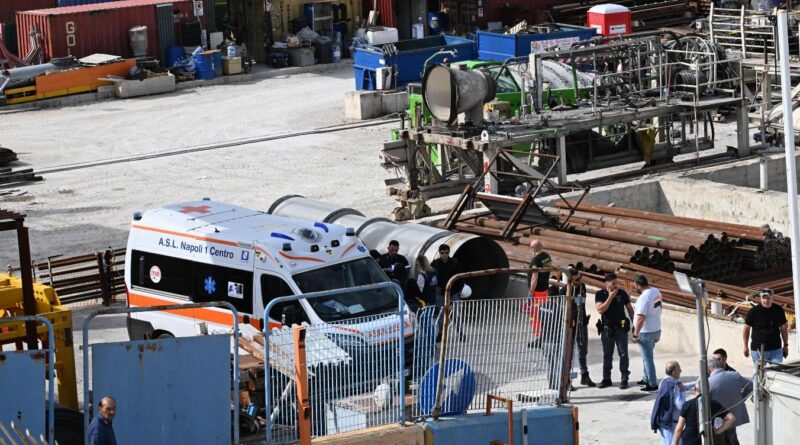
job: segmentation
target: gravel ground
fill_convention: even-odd
[[[69,256],[125,244],[131,213],[176,202],[208,196],[248,207],[264,209],[277,198],[289,194],[298,194],[356,208],[371,216],[389,216],[395,201],[385,196],[383,180],[395,176],[379,167],[378,153],[395,121],[383,125],[255,143],[246,145],[46,174],[43,182],[15,187],[20,193],[0,197],[0,207],[26,213],[34,259],[59,254]],[[77,164],[166,151],[241,139],[269,136],[348,123],[344,116],[344,92],[352,89],[352,70],[343,69],[317,74],[304,74],[243,83],[182,90],[173,94],[3,115],[0,121],[0,145],[16,150],[21,161],[39,171]],[[730,124],[717,125],[718,152],[734,141],[734,127]],[[0,248],[0,265],[18,263],[16,248]],[[430,202],[434,211],[446,211],[455,199],[451,197]],[[16,246],[11,233],[0,233],[0,245]],[[606,174],[632,168],[628,166],[605,170]],[[599,173],[580,174],[580,179],[590,178]]]
[[[379,126],[255,143],[241,146],[46,174],[43,182],[13,188],[25,193],[0,197],[0,207],[26,213],[34,259],[56,254],[75,255],[111,246],[124,246],[132,213],[175,202],[208,196],[248,207],[266,209],[275,199],[288,194],[298,194],[356,208],[371,216],[388,216],[395,203],[384,194],[383,180],[393,176],[379,167],[378,151],[394,122]],[[352,88],[352,71],[346,69],[319,74],[308,74],[237,84],[185,90],[169,95],[98,103],[66,108],[9,114],[0,117],[0,145],[16,150],[21,160],[37,170],[221,142],[345,124],[343,93]],[[600,389],[580,389],[573,394],[573,401],[581,407],[581,443],[600,444],[657,443],[658,439],[647,427],[653,394],[640,399],[638,390]],[[123,317],[112,317],[97,323],[93,337],[101,341],[125,340]],[[1,233],[0,265],[17,263],[16,242],[12,233]],[[657,353],[658,363],[669,358],[681,359],[688,374],[693,374],[694,350]],[[735,142],[732,124],[717,125],[718,151]],[[591,343],[590,363],[593,376],[599,381],[601,361],[600,345],[598,341]],[[641,377],[638,349],[631,348],[632,381]],[[434,211],[447,209],[453,199],[432,201]],[[76,313],[76,340],[80,342],[80,319],[87,313],[85,309]],[[753,437],[751,428],[739,436]]]

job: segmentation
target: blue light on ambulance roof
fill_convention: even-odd
[[[322,229],[323,230],[327,233],[329,233],[329,231],[328,227],[324,224],[319,222],[315,222],[314,225],[314,226]]]
[[[272,232],[270,236],[277,238],[285,239],[291,241],[295,241],[295,239],[288,235],[282,233],[276,232]]]

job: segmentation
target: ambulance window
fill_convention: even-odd
[[[294,295],[295,293],[285,280],[277,276],[266,274],[262,274],[260,279],[261,285],[262,301],[265,308],[269,302],[278,297]],[[281,303],[273,307],[269,315],[272,320],[281,321],[283,309],[284,307],[293,306],[298,311],[300,316],[304,317],[304,312],[301,305],[296,302]]]
[[[229,302],[241,313],[252,314],[253,310],[252,293],[252,272],[194,262],[193,266],[192,281],[193,287],[192,300],[196,302],[223,301]]]
[[[191,277],[192,263],[189,261],[167,256],[133,250],[132,256],[135,266],[131,268],[133,286],[171,293],[187,297],[192,294],[192,282]]]

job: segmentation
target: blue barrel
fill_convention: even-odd
[[[166,67],[170,67],[174,66],[175,62],[184,56],[185,52],[183,46],[171,46],[167,48],[166,59]]]
[[[195,55],[196,72],[195,79],[208,80],[215,79],[213,53],[211,52],[200,52]]]
[[[219,77],[223,75],[222,60],[222,52],[219,50],[214,50],[210,52],[214,53],[213,54],[213,69],[215,76]]]

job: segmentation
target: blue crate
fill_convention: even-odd
[[[396,69],[396,87],[402,87],[412,82],[421,81],[425,61],[441,49],[456,49],[458,53],[455,57],[444,55],[432,59],[430,63],[440,63],[446,58],[451,62],[455,62],[475,59],[477,55],[474,41],[458,37],[442,35],[419,39],[399,41],[393,44],[374,46],[363,46],[354,49],[353,62],[356,90],[374,90],[376,86],[376,69],[386,67],[392,67]],[[397,52],[386,52],[387,45],[393,45]]]
[[[502,62],[510,58],[530,55],[534,48],[533,43],[542,48],[556,45],[567,44],[571,41],[588,40],[596,36],[596,30],[592,28],[578,27],[559,25],[556,32],[533,34],[513,34],[509,35],[485,31],[478,31],[477,36],[478,59],[482,60]]]

